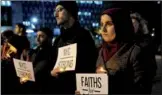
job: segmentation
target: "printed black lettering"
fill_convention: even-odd
[[[81,77],[81,84],[83,88],[84,81],[84,77]]]
[[[65,49],[64,50],[64,56],[66,56],[70,55],[70,47]]]
[[[60,61],[58,65],[58,67],[63,68],[65,68],[66,64],[65,66],[66,62],[67,61]]]
[[[70,60],[69,63],[69,67],[72,68],[73,64],[73,60]]]
[[[85,87],[89,87],[89,82],[87,77],[85,77]]]
[[[26,67],[25,63],[19,62],[20,69],[21,68],[26,69]]]
[[[65,48],[64,50],[64,56],[68,55],[67,54],[67,50]]]
[[[98,88],[101,88],[102,86],[101,81],[101,77],[98,77]]]
[[[94,85],[94,88],[98,87],[97,86],[97,78],[95,77],[93,81]]]
[[[93,94],[93,92],[94,90],[90,88],[89,89],[89,93],[92,94]]]
[[[68,49],[68,55],[70,55],[70,46]]]
[[[89,83],[90,85],[88,86],[93,87],[93,79],[92,81],[93,77],[89,77]]]
[[[73,60],[67,60],[65,61],[60,61],[58,65],[58,67],[63,68],[68,68],[66,67],[71,68],[72,68],[73,64]]]

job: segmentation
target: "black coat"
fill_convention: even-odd
[[[33,64],[35,78],[35,82],[29,82],[25,83],[22,87],[23,93],[29,93],[33,94],[33,93],[37,94],[48,93],[48,91],[50,79],[51,62],[51,56],[52,46],[49,45],[48,47],[46,44],[46,46],[39,48],[41,47],[38,47],[34,50],[32,49],[28,51],[24,52],[24,53],[21,57],[22,60],[30,59],[27,61],[31,61]]]
[[[12,58],[15,58],[20,59],[20,56],[23,50],[26,49],[30,48],[30,44],[26,36],[20,36],[14,35],[10,38],[8,42],[14,46],[17,50],[17,54],[16,54],[9,59],[5,60],[1,60],[2,66],[1,64],[2,68],[2,81],[3,79],[2,83],[3,87],[2,85],[2,93],[7,94],[14,94],[19,93],[20,90],[19,89],[20,84],[18,78],[16,74],[15,68],[13,63],[13,59]]]
[[[127,44],[123,44],[119,50],[105,63],[104,63],[101,52],[102,52],[102,48],[100,51],[99,56],[97,62],[97,67],[99,66],[103,66],[108,70],[109,82],[109,94],[150,94],[151,92],[152,84],[152,80],[155,75],[156,69],[156,64],[154,58],[153,60],[151,53],[150,55],[148,50],[149,50],[147,46],[144,47],[142,43],[131,43]]]
[[[22,36],[14,35],[13,38],[8,42],[11,43],[15,48],[16,46],[17,51],[18,49],[17,56],[18,54],[18,59],[20,59],[20,55],[21,55],[24,49],[29,49],[30,47],[30,43],[27,37],[28,36]]]
[[[77,43],[77,53],[76,66],[75,71],[70,71],[62,73],[57,77],[59,78],[52,78],[54,79],[53,83],[54,81],[53,87],[56,88],[52,90],[54,91],[50,93],[68,94],[74,94],[76,89],[76,73],[94,73],[96,68],[95,69],[95,65],[97,57],[97,52],[94,41],[93,40],[89,32],[86,30],[80,27],[81,26],[77,23],[75,23],[71,28],[64,30],[66,29],[61,29],[61,35],[55,40],[53,48],[54,52],[54,64],[56,63],[57,55],[59,46],[60,47],[62,47],[70,44]],[[52,66],[54,67],[54,65]]]

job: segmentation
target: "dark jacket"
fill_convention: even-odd
[[[2,93],[7,94],[7,93],[10,94],[18,93],[19,91],[19,84],[20,86],[18,78],[16,74],[15,68],[13,62],[13,58],[21,59],[20,58],[20,56],[23,50],[26,49],[30,48],[30,44],[26,36],[18,36],[13,34],[11,38],[7,41],[11,44],[17,49],[17,53],[13,55],[10,56],[12,57],[6,60],[1,60],[2,66],[2,73],[4,82],[3,80],[2,85],[6,85],[1,88],[5,89],[2,91]]]
[[[23,92],[24,93],[31,93],[31,94],[33,93],[38,94],[43,93],[47,93],[48,88],[49,86],[48,87],[50,80],[49,82],[50,76],[50,72],[51,68],[50,70],[51,64],[51,56],[52,46],[48,45],[47,45],[43,47],[38,47],[34,50],[32,49],[28,51],[24,51],[24,55],[21,56],[21,59],[24,60],[31,61],[33,64],[35,78],[35,82],[29,82],[25,83],[23,87],[25,88],[23,89],[28,89]]]
[[[30,43],[27,37],[28,36],[22,36],[14,35],[13,37],[9,42],[14,46],[15,46],[18,51],[17,54],[17,58],[20,59],[21,53],[22,53],[24,49],[29,49],[30,47]]]
[[[115,29],[116,38],[114,39],[119,45],[119,49],[115,52],[117,53],[113,54],[111,58],[106,62],[103,61],[103,52],[102,48],[100,51],[97,63],[97,67],[101,65],[105,67],[108,72],[109,80],[109,94],[150,94],[151,92],[152,84],[152,80],[155,75],[155,73],[156,69],[152,66],[155,66],[155,60],[154,60],[150,51],[150,42],[146,41],[149,39],[135,39],[132,22],[131,20],[129,11],[124,9],[118,8],[112,8],[104,11],[103,14],[106,14],[111,17],[114,25]]]
[[[55,91],[51,93],[68,94],[74,94],[76,89],[76,73],[94,73],[95,71],[95,65],[97,57],[97,52],[94,41],[93,40],[89,32],[84,29],[80,27],[79,23],[75,23],[71,28],[64,30],[66,29],[61,29],[61,35],[57,38],[56,39],[53,47],[54,53],[54,63],[55,65],[58,51],[59,46],[60,47],[62,47],[70,44],[77,43],[77,53],[76,66],[75,71],[71,71],[65,72],[60,74],[58,78],[53,78],[55,79],[55,83],[54,84],[56,87],[57,88],[52,90]],[[59,84],[59,88],[58,86]]]
[[[148,53],[148,47],[143,48],[140,44],[134,43],[131,43],[127,44],[122,44],[119,50],[105,63],[104,63],[101,52],[102,52],[102,48],[100,51],[99,56],[97,62],[97,67],[100,66],[104,66],[108,72],[109,82],[109,94],[150,94],[151,92],[152,84],[152,80],[155,75],[154,72],[154,67],[151,66],[155,64],[155,63],[151,56]]]

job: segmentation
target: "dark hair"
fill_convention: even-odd
[[[25,25],[24,25],[21,23],[17,23],[16,25],[20,28],[24,29],[22,31],[22,35],[26,35],[26,29]]]
[[[137,20],[139,24],[139,28],[137,32],[137,33],[142,34],[148,34],[149,33],[148,29],[149,31],[148,27],[147,26],[148,26],[148,23],[139,13],[135,12],[133,13],[130,14],[130,15],[132,19],[136,19]],[[143,28],[146,27],[148,28]]]
[[[2,43],[1,43],[2,45],[5,41],[7,39],[10,44],[14,45],[15,39],[16,36],[12,30],[4,30],[6,31],[2,32],[2,39],[1,37]]]
[[[5,30],[2,34],[2,39],[6,39],[7,38],[8,39],[14,35],[13,31],[11,30]]]
[[[45,33],[48,37],[52,39],[53,37],[53,32],[50,28],[46,27],[40,27],[42,28],[38,29],[38,31],[41,31]]]

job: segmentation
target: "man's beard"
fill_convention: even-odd
[[[48,39],[39,44],[39,47],[44,47],[50,44]],[[52,43],[51,42],[51,44],[52,44]]]
[[[59,24],[58,25],[62,27],[63,27],[67,24],[69,19],[68,18],[66,19]]]

